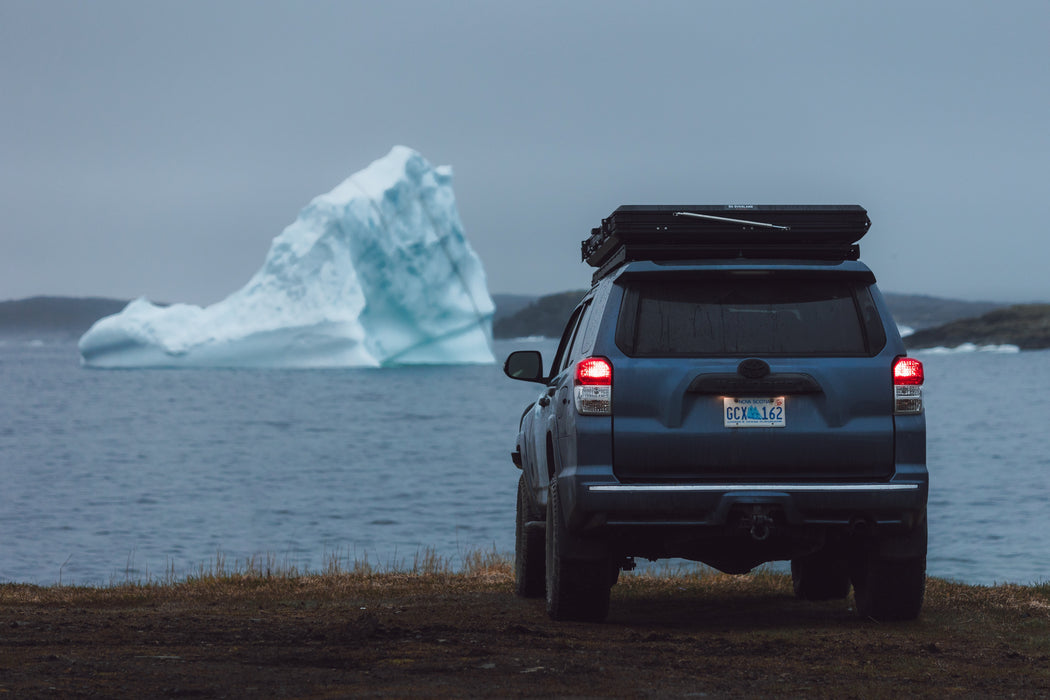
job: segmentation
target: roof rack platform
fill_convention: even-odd
[[[859,258],[858,242],[868,230],[870,223],[866,210],[858,205],[627,205],[618,207],[582,244],[582,259],[597,269],[593,278],[599,279],[626,262],[637,260],[733,259],[738,258],[822,260],[855,260]]]

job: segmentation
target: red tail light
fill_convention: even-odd
[[[924,372],[922,363],[918,359],[907,357],[900,357],[896,362],[894,366],[894,385],[922,385],[924,381]]]
[[[611,401],[613,368],[610,362],[605,358],[599,357],[581,359],[576,365],[574,381],[574,401],[577,412],[583,415],[611,416]]]
[[[923,410],[922,385],[924,381],[924,371],[922,363],[918,359],[907,357],[901,357],[896,360],[893,369],[894,395],[895,401],[894,408],[896,414],[902,415],[909,414],[920,414]]]
[[[598,357],[582,359],[576,366],[575,385],[586,385],[609,386],[612,382],[612,366],[606,358]]]

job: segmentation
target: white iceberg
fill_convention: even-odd
[[[414,364],[493,363],[492,318],[494,310],[481,261],[468,243],[456,208],[450,167],[432,167],[419,153],[399,145],[386,156],[346,180],[328,193],[315,198],[273,242],[264,264],[242,289],[206,308],[181,303],[161,308],[140,297],[119,313],[97,321],[78,341],[83,365],[94,367],[262,367],[278,368],[373,367]]]

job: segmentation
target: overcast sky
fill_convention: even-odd
[[[987,2],[617,2],[390,1],[348,2],[67,2],[0,0],[0,300],[51,294],[212,303],[242,286],[261,264],[272,241],[308,201],[401,143],[416,149],[436,165],[453,165],[458,205],[468,236],[485,264],[491,292],[545,293],[588,286],[591,271],[579,261],[579,241],[620,203],[858,203],[868,208],[873,224],[860,249],[885,291],[1004,301],[1050,300],[1050,1]]]

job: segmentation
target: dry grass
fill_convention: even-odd
[[[162,578],[117,583],[106,586],[0,584],[0,604],[24,603],[69,605],[121,601],[132,604],[148,600],[156,602],[195,599],[285,599],[289,597],[334,600],[371,591],[403,589],[407,593],[414,589],[439,587],[450,591],[506,587],[511,585],[513,578],[511,566],[506,557],[494,551],[470,551],[462,557],[462,563],[458,568],[452,558],[440,556],[430,549],[418,552],[410,562],[401,562],[379,566],[364,559],[349,561],[330,555],[321,571],[305,571],[283,562],[274,555],[230,562],[221,553],[208,565],[201,565],[193,574],[179,580],[170,569]]]
[[[160,579],[132,581],[103,586],[0,584],[0,604],[52,604],[73,606],[96,602],[136,604],[145,601],[158,602],[188,600],[286,600],[291,599],[332,600],[379,594],[408,595],[424,590],[449,592],[510,590],[513,583],[512,565],[506,556],[494,550],[467,552],[457,568],[453,558],[443,557],[428,549],[417,552],[411,561],[379,566],[364,559],[348,560],[331,555],[319,572],[304,571],[280,561],[273,555],[231,562],[219,553],[214,562],[179,580],[170,570]],[[792,597],[791,576],[762,568],[745,575],[724,575],[705,567],[687,565],[624,573],[613,592],[618,599],[660,596],[719,600]],[[929,613],[955,613],[966,611],[1018,613],[1050,620],[1050,582],[1029,586],[1013,584],[977,586],[929,578],[924,609]]]
[[[1050,618],[1050,583],[1044,583],[1032,586],[1024,586],[1016,584],[1003,584],[992,586],[974,586],[930,577],[927,581],[926,602],[925,607],[939,611],[998,611],[1029,614]]]

